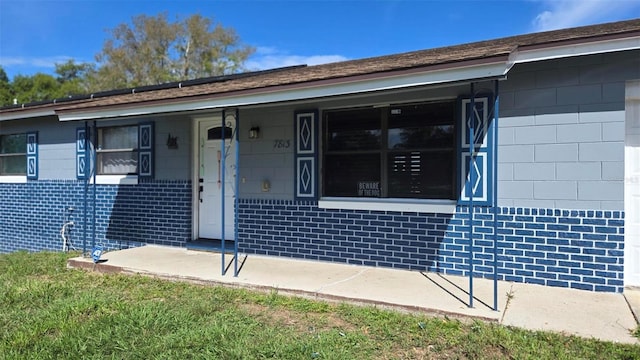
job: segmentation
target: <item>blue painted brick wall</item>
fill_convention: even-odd
[[[469,207],[458,207],[455,214],[320,209],[315,202],[303,202],[242,199],[239,208],[239,246],[241,252],[364,265],[468,275],[469,269]],[[619,211],[575,211],[551,209],[499,208],[497,221],[498,239],[498,279],[503,280],[598,291],[621,292],[623,288],[623,271],[624,243],[623,239],[624,213]],[[475,208],[473,226],[473,270],[478,277],[493,277],[493,214],[490,208]]]
[[[146,181],[136,185],[96,185],[96,242],[101,243],[108,249],[117,249],[138,246],[144,243],[178,246],[183,246],[191,237],[191,181]],[[21,250],[37,251],[62,249],[61,228],[68,216],[76,224],[71,228],[70,239],[76,248],[81,249],[84,241],[84,182],[72,180],[40,180],[30,181],[25,184],[0,184],[0,253]],[[93,187],[89,186],[87,214],[90,220],[93,215]],[[91,247],[93,230],[91,220],[87,224],[87,247]],[[67,212],[68,208],[74,208],[72,212]]]
[[[241,252],[355,264],[467,275],[469,270],[469,213],[467,207],[458,207],[455,214],[320,209],[315,202],[242,199],[240,203],[239,222]],[[575,211],[552,209],[499,208],[497,221],[498,237],[498,279],[598,291],[621,292],[623,288],[624,242],[624,213],[619,211]],[[96,189],[96,241],[111,249],[138,246],[143,243],[184,246],[191,236],[191,181],[148,181],[132,186],[98,185]],[[32,251],[61,249],[60,229],[67,215],[66,209],[73,206],[71,240],[76,247],[82,247],[83,234],[84,184],[78,181],[39,180],[20,184],[0,184],[0,253],[24,249]],[[489,277],[493,276],[493,214],[489,208],[476,208],[474,215],[473,269],[477,276]],[[93,195],[90,190],[88,214],[93,215],[92,201]],[[92,230],[89,225],[87,238],[90,243]]]

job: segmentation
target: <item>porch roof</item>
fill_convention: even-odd
[[[0,121],[56,114],[63,120],[71,120],[136,115],[210,108],[217,108],[296,100],[449,82],[504,76],[514,64],[558,58],[627,50],[640,49],[640,19],[515,36],[446,47],[312,66],[301,66],[217,77],[197,80],[99,93],[77,98],[64,99],[42,103],[18,105],[0,109]]]

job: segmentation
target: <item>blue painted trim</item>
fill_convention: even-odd
[[[26,169],[27,179],[32,180],[38,180],[38,170],[39,166],[38,161],[38,132],[29,132],[26,134],[27,146],[26,152],[27,154],[27,167]]]
[[[88,127],[81,127],[76,129],[76,178],[81,180],[89,178],[90,174],[91,165],[90,152],[90,131]]]
[[[319,187],[318,154],[319,114],[317,110],[309,110],[307,111],[298,111],[294,113],[294,174],[295,178],[294,185],[294,199],[301,201],[308,200],[317,200]]]
[[[138,149],[139,153],[138,170],[138,174],[139,178],[150,179],[154,177],[155,165],[154,151],[155,147],[155,141],[154,122],[145,122],[138,125]]]
[[[476,109],[484,119],[480,121],[474,120],[474,130],[473,149],[476,156],[473,162],[469,159],[472,152],[471,140],[469,136],[469,119],[468,114],[471,107],[471,97],[458,97],[457,115],[460,126],[458,133],[457,171],[458,177],[457,181],[458,187],[458,205],[469,205],[471,192],[473,192],[474,204],[481,206],[492,206],[494,197],[493,185],[495,174],[494,161],[494,129],[495,125],[491,118],[489,106],[493,100],[493,94],[482,94],[473,97]],[[473,175],[480,176],[479,185],[474,189],[470,175],[474,168],[478,169],[479,173]],[[479,119],[475,115],[473,119]]]

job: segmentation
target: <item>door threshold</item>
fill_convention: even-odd
[[[199,238],[194,240],[186,242],[186,248],[189,250],[201,251],[222,252],[222,241],[219,239],[213,239]],[[233,253],[235,240],[225,240],[225,253]]]

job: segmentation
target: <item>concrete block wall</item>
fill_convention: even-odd
[[[499,202],[500,206],[517,207],[598,210],[624,210],[624,92],[626,80],[640,78],[640,69],[637,65],[640,51],[615,53],[519,65],[513,68],[501,89],[499,136]]]
[[[320,209],[316,202],[297,202],[285,200],[241,199],[240,204],[239,223],[240,251],[247,253],[423,271],[439,272],[456,275],[469,275],[469,207],[458,207],[455,214]],[[623,213],[619,211],[569,210],[500,207],[497,220],[498,242],[498,279],[502,280],[606,292],[623,292],[624,239]],[[473,222],[474,239],[473,248],[473,269],[476,276],[489,278],[493,277],[493,214],[489,208],[475,208]]]
[[[185,246],[186,242],[191,239],[191,181],[160,181],[156,180],[133,185],[120,186],[114,185],[97,185],[96,190],[96,242],[102,244],[108,249],[117,249],[139,246],[144,243],[177,246]],[[29,181],[25,184],[0,184],[0,253],[22,250],[37,251],[62,249],[61,228],[68,216],[75,224],[71,229],[70,239],[76,248],[81,249],[84,236],[84,183],[76,180],[38,180]],[[88,212],[89,220],[93,215],[93,195],[91,185],[88,197]],[[92,230],[90,219],[87,224],[88,238],[91,239]],[[68,214],[68,208],[73,208],[72,212]]]

